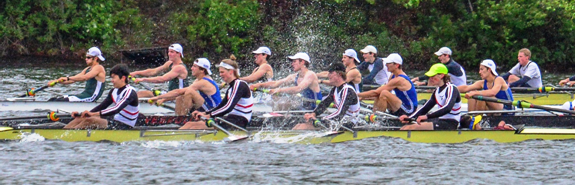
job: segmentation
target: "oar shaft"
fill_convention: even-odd
[[[498,103],[509,105],[516,106],[520,108],[532,108],[545,110],[559,112],[573,114],[575,114],[575,111],[557,108],[538,105],[537,105],[523,101],[517,101],[503,100],[495,98],[490,97],[478,96],[473,96],[472,98],[483,101],[486,101]]]

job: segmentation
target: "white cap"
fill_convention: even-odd
[[[482,65],[488,67],[495,76],[498,76],[498,73],[496,71],[496,65],[494,61],[490,59],[486,59],[482,61],[480,65]]]
[[[261,46],[263,47],[259,47],[256,51],[254,51],[251,53],[258,54],[262,54],[262,53],[264,54],[271,55],[271,52],[269,48],[264,46]]]
[[[171,45],[170,44],[169,49],[171,49],[179,53],[180,53],[182,58],[184,57],[183,53],[183,49],[181,45],[177,43]]]
[[[446,47],[444,47],[440,48],[436,53],[435,51],[435,55],[440,56],[444,54],[447,54],[451,56],[452,54],[452,50],[450,48]]]
[[[97,47],[93,47],[89,49],[87,53],[87,55],[98,57],[101,61],[105,61],[105,59],[102,55],[101,51]]]
[[[365,49],[359,50],[363,53],[369,53],[369,52],[373,53],[377,53],[377,49],[373,46],[371,45],[369,45],[364,48]]]
[[[360,62],[357,56],[357,52],[355,50],[351,49],[347,49],[343,54],[343,55],[354,58],[354,59],[356,63],[360,63]]]
[[[193,64],[197,65],[202,68],[206,69],[208,73],[208,75],[211,75],[212,73],[210,69],[211,65],[211,64],[207,58],[199,58],[195,60]]]
[[[297,53],[293,56],[288,56],[288,58],[293,60],[296,59],[302,59],[310,63],[311,63],[309,55],[307,53],[299,52]]]
[[[569,101],[567,102],[565,102],[561,107],[561,109],[568,110],[574,110],[573,107],[573,102]]]
[[[388,56],[388,57],[383,59],[385,63],[385,64],[390,63],[394,63],[402,65],[403,63],[402,57],[398,54],[397,53],[393,53]]]

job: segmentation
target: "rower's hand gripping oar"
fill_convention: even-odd
[[[249,132],[248,132],[248,136],[236,136],[226,129],[225,129],[215,122],[215,120],[211,118],[209,119],[202,117],[199,118],[204,121],[205,121],[207,127],[214,127],[223,132],[227,134],[230,137],[225,138],[224,140],[228,142],[232,142],[247,139],[249,136]],[[231,125],[235,127],[237,127],[237,125],[231,123],[225,120],[220,118],[219,120],[224,122]],[[247,132],[247,130],[246,130],[242,128],[244,130]]]
[[[161,90],[152,88],[146,84],[142,83],[137,83],[141,85],[146,89],[149,90],[155,95],[153,96],[157,96],[161,94]],[[131,76],[128,76],[128,78],[134,82],[136,82],[136,78]]]
[[[155,102],[153,100],[149,99],[148,102],[148,103],[152,104],[156,104],[154,105],[159,106],[170,110],[175,111],[175,107],[161,103]]]
[[[51,87],[57,84],[58,82],[59,81],[55,81],[49,84],[36,89],[36,88],[27,89],[27,90],[26,94],[20,95],[18,97],[35,96],[37,92],[43,91],[45,89],[49,87]]]
[[[504,100],[491,97],[486,97],[478,95],[474,96],[471,97],[477,100],[492,102],[515,106],[519,108],[532,108],[550,111],[558,112],[567,113],[575,115],[575,111],[551,107],[541,106],[542,105],[537,105],[523,101],[520,100],[516,101]]]

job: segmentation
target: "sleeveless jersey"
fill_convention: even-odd
[[[217,92],[210,96],[201,91],[199,91],[199,93],[204,99],[205,100],[203,105],[201,106],[205,109],[203,110],[209,110],[215,107],[222,101],[221,99],[221,95],[219,87],[212,79],[206,77],[202,78],[202,79],[206,80],[216,87],[216,91]]]
[[[512,94],[511,88],[509,86],[507,90],[501,90],[497,93],[495,97],[499,99],[508,100],[513,101],[514,100]],[[507,110],[514,110],[514,106],[510,105],[504,105],[504,109]],[[487,80],[484,80],[483,89],[483,90],[487,90],[489,89],[487,85]],[[498,75],[496,78],[500,78]]]
[[[308,87],[301,92],[302,97],[309,100],[322,100],[323,97],[322,96],[321,91],[320,91],[316,93]],[[316,108],[316,102],[314,101],[303,101],[303,109],[308,110],[312,110]],[[297,73],[294,81],[296,87],[298,85],[297,83],[299,75]]]
[[[85,87],[83,92],[79,94],[70,96],[68,98],[69,102],[94,102],[98,100],[100,98],[104,91],[105,83],[96,80],[96,78],[95,77],[86,81]],[[87,73],[91,71],[91,67],[88,67],[85,73]]]
[[[181,89],[189,86],[188,77],[184,78],[186,79],[181,79],[177,77],[169,81],[168,82],[168,91],[171,91],[175,89]],[[187,71],[187,66],[183,63],[181,63],[182,66],[183,64]],[[171,69],[173,64],[173,63],[168,67]]]
[[[414,112],[417,108],[417,95],[416,91],[415,86],[411,81],[411,79],[407,76],[403,74],[402,74],[398,76],[404,78],[411,84],[411,88],[410,89],[406,91],[402,91],[396,88],[392,90],[394,91],[396,96],[402,101],[401,109],[407,113],[410,114]],[[392,79],[396,77],[394,74],[391,78]]]

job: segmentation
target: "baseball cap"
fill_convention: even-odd
[[[452,50],[450,48],[446,47],[444,47],[440,48],[436,53],[435,51],[435,55],[440,56],[444,54],[452,55]]]
[[[263,47],[259,47],[256,51],[254,51],[251,53],[258,54],[262,54],[262,53],[264,54],[271,55],[271,52],[269,48],[264,46],[261,46]]]
[[[429,77],[430,77],[434,76],[438,74],[448,74],[448,70],[446,66],[444,64],[440,63],[435,63],[437,64],[432,65],[429,71],[424,74]]]
[[[494,61],[490,59],[486,59],[482,61],[480,65],[482,65],[488,67],[495,76],[498,76],[498,73],[496,71],[496,65]]]
[[[309,55],[307,53],[300,52],[296,53],[296,54],[292,56],[288,56],[288,58],[293,60],[296,59],[302,59],[310,63],[311,63]]]
[[[206,69],[208,73],[208,75],[211,75],[212,73],[210,69],[211,65],[211,64],[207,58],[199,58],[195,60],[193,64],[197,65],[202,68]]]
[[[355,62],[356,63],[360,63],[359,59],[357,57],[357,52],[355,50],[351,49],[347,49],[343,54],[343,55],[354,58]]]
[[[183,53],[183,49],[181,45],[177,43],[171,45],[170,44],[169,49],[171,49],[179,53],[180,53],[182,58],[184,57]]]
[[[97,47],[93,47],[89,49],[87,53],[87,55],[98,57],[101,61],[105,61],[105,59],[102,55],[101,51]]]
[[[365,49],[359,50],[363,53],[369,53],[369,52],[373,53],[377,53],[377,49],[373,46],[371,45],[369,45],[364,48]]]
[[[385,64],[390,63],[394,63],[402,65],[403,63],[402,57],[398,54],[397,53],[393,53],[388,56],[388,57],[383,59],[385,63]]]

